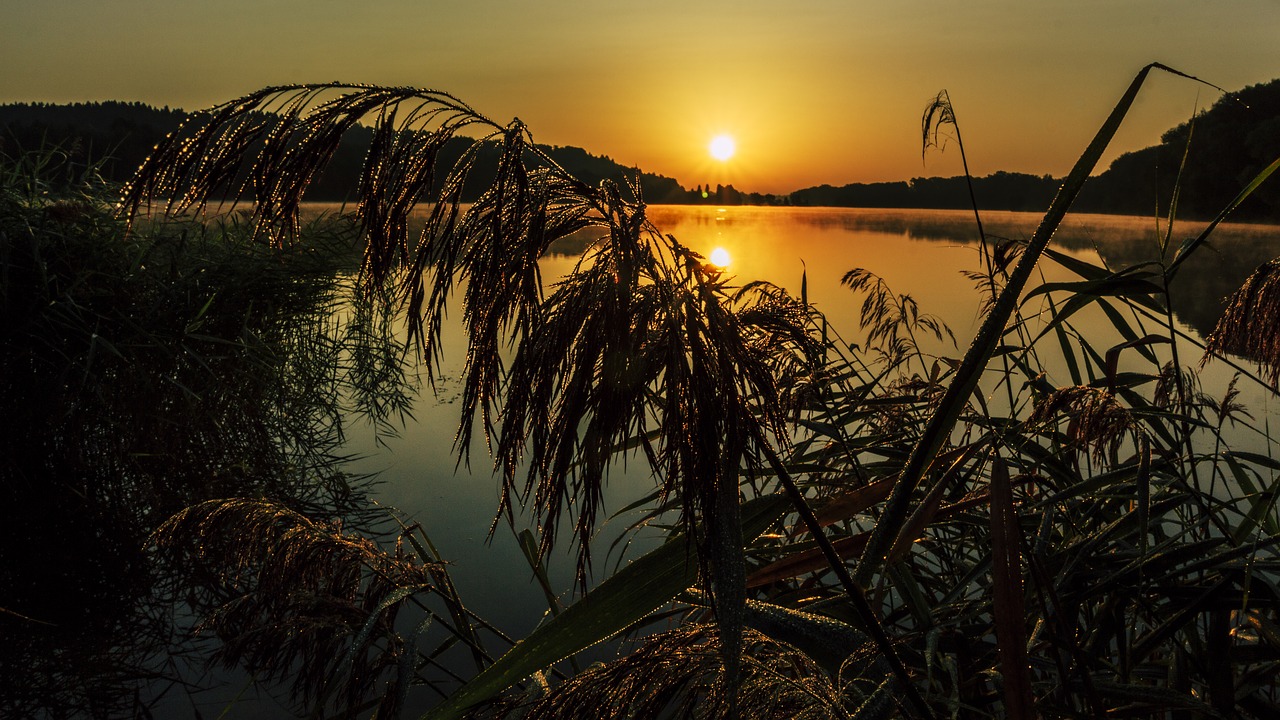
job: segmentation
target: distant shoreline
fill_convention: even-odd
[[[1197,221],[1209,220],[1231,204],[1235,195],[1280,155],[1280,142],[1273,129],[1280,120],[1280,79],[1228,94],[1195,120],[1194,142],[1188,123],[1166,131],[1157,145],[1121,155],[1087,182],[1074,205],[1078,212],[1136,217],[1168,216],[1176,198],[1176,216]],[[689,189],[673,178],[636,169],[576,147],[539,145],[539,150],[576,178],[591,185],[614,181],[626,195],[631,183],[638,183],[643,201],[653,205],[736,206],[784,206],[875,209],[971,210],[969,183],[982,211],[1045,212],[1056,195],[1062,178],[1000,171],[983,177],[918,177],[903,181],[813,186],[782,194],[754,193],[727,185],[698,183]],[[55,147],[65,158],[68,170],[93,168],[107,180],[124,183],[162,140],[193,116],[181,110],[110,101],[61,105],[34,103],[0,105],[0,153],[30,152]],[[314,202],[339,202],[352,195],[374,130],[358,125],[348,129],[324,169],[309,185],[306,197]],[[1231,214],[1241,223],[1280,224],[1280,179],[1270,178]],[[473,154],[476,161],[463,192],[463,199],[475,199],[496,168],[498,148],[481,147]],[[440,148],[439,164],[449,166],[477,141],[455,136]]]

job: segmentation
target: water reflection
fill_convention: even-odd
[[[811,289],[838,280],[839,273],[862,266],[886,277],[897,290],[937,301],[934,312],[950,307],[977,308],[971,283],[961,278],[958,271],[978,268],[976,223],[971,212],[946,210],[865,210],[861,209],[736,207],[719,209],[697,206],[655,206],[648,213],[657,225],[696,250],[706,252],[723,244],[735,257],[734,273],[745,280],[763,278],[797,291],[801,270],[808,270]],[[1203,336],[1211,329],[1226,298],[1259,265],[1280,253],[1280,226],[1227,223],[1214,230],[1212,242],[1190,258],[1172,284],[1175,315]],[[1166,260],[1183,241],[1198,234],[1206,223],[1176,222],[1172,230],[1147,218],[1085,214],[1069,216],[1055,235],[1051,247],[1119,269],[1160,259],[1160,240],[1170,237]],[[990,238],[1028,240],[1042,219],[1035,213],[984,212],[983,225]],[[1074,278],[1046,260],[1041,263],[1044,276],[1067,280]],[[846,299],[825,292],[829,310],[839,311]],[[973,317],[952,313],[948,320],[958,323],[958,331],[970,325]]]

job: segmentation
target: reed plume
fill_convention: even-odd
[[[949,327],[937,316],[920,312],[918,302],[908,294],[895,294],[882,277],[862,268],[856,268],[845,273],[840,282],[851,290],[865,295],[859,311],[859,323],[867,333],[866,344],[880,352],[890,366],[902,362],[912,355],[923,357],[916,333],[923,332],[940,341],[945,337],[954,345],[956,339]]]
[[[713,626],[691,625],[649,637],[634,651],[620,659],[585,670],[540,697],[531,699],[509,696],[469,717],[490,719],[521,718],[525,720],[581,720],[601,718],[679,718],[709,720],[731,717],[728,690],[716,631]],[[749,628],[744,634],[743,668],[738,694],[741,720],[828,719],[853,717],[848,698],[807,655]]]
[[[1262,367],[1272,388],[1280,387],[1280,260],[1271,260],[1256,269],[1227,301],[1225,310],[1207,339],[1205,353],[1201,361],[1202,367],[1214,355],[1235,354],[1258,362]]]
[[[337,523],[316,522],[279,504],[253,498],[203,502],[179,512],[156,530],[151,539],[163,563],[172,568],[192,608],[208,613],[198,629],[212,632],[220,641],[213,658],[229,667],[240,664],[264,679],[289,681],[293,697],[303,707],[344,709],[349,714],[374,694],[382,694],[382,711],[394,713],[406,679],[398,669],[402,664],[415,662],[414,651],[394,629],[397,614],[414,593],[431,591],[435,565],[417,561],[402,552],[387,553],[367,538],[345,534]]]
[[[1028,419],[1029,423],[1049,422],[1061,417],[1069,418],[1065,435],[1079,447],[1088,448],[1092,456],[1099,461],[1117,452],[1125,437],[1141,429],[1130,411],[1118,402],[1113,394],[1104,389],[1087,386],[1074,386],[1057,389],[1039,402]]]
[[[330,159],[343,133],[363,118],[373,118],[374,134],[357,190],[359,227],[365,242],[362,279],[371,290],[397,293],[406,306],[410,334],[428,362],[429,381],[437,374],[446,304],[459,289],[468,346],[456,445],[459,462],[468,462],[475,427],[485,437],[503,478],[498,517],[511,517],[516,503],[529,506],[541,532],[540,551],[545,558],[566,519],[577,543],[577,582],[585,588],[593,538],[609,468],[639,440],[661,496],[676,499],[684,525],[697,545],[723,636],[731,677],[746,583],[739,515],[739,474],[757,466],[767,437],[785,438],[779,392],[760,337],[804,334],[802,328],[781,331],[782,314],[774,313],[767,326],[760,316],[734,314],[722,274],[648,222],[638,188],[606,181],[595,187],[580,183],[538,148],[519,120],[501,126],[445,92],[328,84],[270,87],[197,116],[155,151],[125,192],[124,212],[136,217],[151,198],[162,198],[165,212],[198,212],[221,193],[254,200],[250,221],[256,235],[272,245],[290,245],[297,237],[299,205],[309,184]],[[545,297],[537,262],[553,241],[587,228],[598,234],[585,259]],[[496,173],[477,200],[464,206],[463,191],[483,145],[499,149]],[[451,167],[439,167],[442,145],[464,131],[481,134]],[[414,239],[408,231],[408,215],[421,203],[428,206],[426,225]]]

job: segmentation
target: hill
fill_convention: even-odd
[[[1104,173],[1090,181],[1080,199],[1084,207],[1096,212],[1150,215],[1156,207],[1166,214],[1176,185],[1180,184],[1178,215],[1202,218],[1212,217],[1230,202],[1243,187],[1280,155],[1280,79],[1224,95],[1206,112],[1163,133],[1160,144],[1118,157]],[[1280,222],[1280,184],[1273,179],[1263,185],[1235,212],[1234,219]]]
[[[1159,144],[1119,156],[1106,171],[1090,180],[1073,207],[1076,211],[1136,215],[1167,214],[1175,186],[1180,185],[1178,216],[1209,219],[1227,205],[1256,174],[1280,155],[1280,79],[1224,95],[1209,110],[1163,134]],[[917,178],[904,182],[811,187],[791,193],[792,203],[800,205],[899,208],[968,208],[970,200],[963,176],[947,178]],[[1001,172],[974,179],[977,202],[982,210],[1038,211],[1047,208],[1061,182],[1060,178]],[[1235,212],[1232,219],[1271,222],[1280,221],[1280,181],[1265,184]]]

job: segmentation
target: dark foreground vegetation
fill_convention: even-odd
[[[520,123],[497,124],[441,92],[323,85],[266,89],[195,118],[156,150],[123,195],[128,228],[101,207],[10,189],[5,211],[6,317],[6,399],[21,405],[28,387],[71,403],[28,433],[42,448],[4,477],[6,492],[63,492],[89,508],[147,509],[146,517],[103,515],[102,535],[123,524],[122,554],[197,618],[217,658],[285,689],[301,714],[391,718],[423,695],[435,704],[428,718],[1272,717],[1280,698],[1277,471],[1267,422],[1239,404],[1241,386],[1274,393],[1280,366],[1280,302],[1274,261],[1256,270],[1206,343],[1178,333],[1168,285],[1217,225],[1175,246],[1168,235],[1153,237],[1151,261],[1115,271],[1055,252],[1047,244],[1151,71],[1139,73],[1053,199],[1040,227],[1027,242],[984,242],[972,276],[986,321],[959,358],[932,350],[950,331],[866,270],[851,268],[844,281],[862,308],[862,331],[851,346],[801,297],[761,283],[740,286],[646,221],[645,208],[614,182],[585,183],[557,164]],[[232,388],[209,384],[221,366],[259,392],[298,381],[276,371],[280,357],[355,373],[311,376],[323,396],[338,379],[385,413],[401,384],[394,351],[349,364],[307,343],[332,332],[246,306],[215,307],[236,274],[189,272],[147,259],[156,217],[192,213],[226,190],[254,201],[234,233],[178,226],[301,280],[317,239],[299,223],[298,202],[354,122],[377,121],[357,193],[363,253],[356,295],[385,319],[384,298],[399,300],[430,379],[436,377],[446,308],[458,304],[468,343],[458,447],[483,434],[500,477],[499,523],[532,516],[537,531],[524,536],[536,578],[557,542],[576,548],[583,593],[564,605],[549,591],[550,616],[526,638],[508,638],[468,612],[422,527],[403,527],[390,539],[332,521],[347,500],[324,461],[274,461],[312,438],[286,425],[263,424],[255,436],[276,441],[245,456],[201,456],[174,502],[133,463],[155,449],[125,451],[120,482],[101,429],[122,410],[92,404],[118,387],[142,416],[200,401],[208,413],[239,400]],[[666,543],[616,569],[590,562],[608,472],[623,462],[648,467],[654,481],[646,516],[669,534]],[[485,192],[462,205],[480,144],[440,167],[441,151],[462,127],[481,131],[502,153]],[[537,262],[556,238],[585,231],[598,237],[564,281],[543,289]],[[159,446],[240,447],[239,420],[163,433]],[[61,302],[69,290],[133,272],[174,279]],[[36,637],[47,631],[37,605],[3,597],[5,626]],[[608,637],[639,632],[615,661],[583,667],[574,656]],[[1278,158],[1238,184],[1217,219],[1239,208],[1280,164]],[[1255,359],[1219,388],[1201,384],[1200,365],[1240,362],[1231,356]],[[130,377],[115,357],[154,348],[167,365]],[[925,134],[958,126],[947,98],[940,95],[926,115]],[[1031,285],[1038,262],[1062,262],[1079,281]],[[68,242],[85,243],[111,271],[77,264],[88,250],[66,251],[62,268],[43,259]],[[1074,321],[1091,312],[1110,318],[1115,337],[1083,337]],[[22,696],[23,709],[46,710],[70,682]],[[174,307],[167,337],[128,335]],[[77,519],[56,516],[26,533],[62,532]],[[87,676],[56,654],[43,671]],[[102,301],[68,330],[61,313]],[[297,353],[256,355],[258,336]],[[170,393],[153,399],[125,389],[148,382]],[[173,293],[134,313],[134,294]],[[426,226],[411,233],[408,214],[421,202]],[[4,544],[40,553],[29,533]],[[303,482],[277,489],[276,476]]]
[[[375,298],[354,294],[354,231],[337,223],[312,231],[306,247],[272,249],[253,242],[241,225],[170,221],[136,224],[131,232],[114,211],[115,199],[93,174],[69,168],[61,152],[0,157],[0,401],[5,417],[0,456],[0,717],[83,715],[106,717],[140,715],[164,688],[180,694],[182,655],[195,649],[175,626],[174,605],[188,590],[156,566],[145,548],[148,536],[169,516],[204,499],[260,497],[319,520],[362,517],[364,481],[343,471],[343,417],[366,409],[378,423],[396,421],[407,400],[400,341]]]

